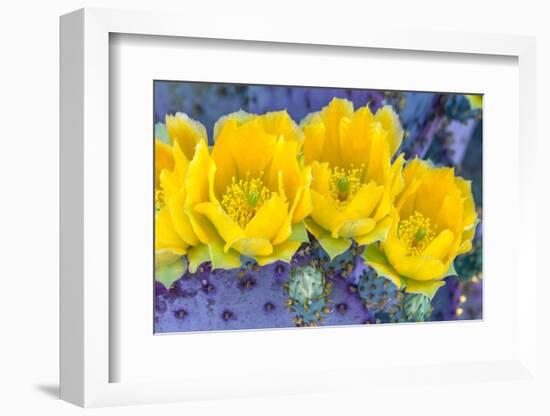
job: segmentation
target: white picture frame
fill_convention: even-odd
[[[176,14],[98,9],[83,9],[61,17],[61,352],[61,398],[81,406],[98,406],[176,401],[210,398],[332,391],[388,385],[395,378],[402,380],[402,388],[413,389],[436,383],[443,385],[450,380],[444,373],[453,373],[453,379],[473,383],[507,381],[513,386],[528,382],[534,390],[542,386],[537,368],[536,280],[541,277],[536,267],[536,199],[534,178],[536,149],[535,122],[535,40],[528,37],[463,33],[434,33],[417,30],[372,27],[367,36],[352,27],[329,33],[314,27],[306,33],[292,27],[281,31],[279,25],[264,23],[247,27],[246,34],[234,33],[235,23],[220,19],[207,27],[197,20],[186,19],[186,25],[181,25],[182,17]],[[286,44],[307,46],[330,45],[333,51],[352,48],[357,51],[365,49],[433,53],[431,60],[444,55],[485,56],[506,56],[517,60],[519,92],[519,130],[514,136],[517,143],[517,188],[511,193],[518,196],[512,208],[521,222],[515,238],[528,243],[517,246],[516,267],[511,267],[515,284],[521,263],[522,281],[513,294],[515,307],[508,318],[515,322],[513,340],[518,344],[495,355],[498,359],[447,361],[440,357],[434,362],[420,361],[411,366],[412,360],[395,367],[369,365],[365,368],[333,367],[319,368],[320,373],[305,369],[292,372],[285,368],[278,372],[261,372],[247,378],[221,371],[217,382],[211,381],[216,370],[213,366],[201,377],[199,373],[173,381],[147,375],[147,380],[127,381],[114,377],[112,371],[124,350],[113,349],[113,317],[119,307],[113,294],[116,290],[109,279],[114,261],[110,254],[110,227],[115,226],[110,215],[110,175],[118,168],[109,151],[110,125],[110,39],[113,34],[156,36],[186,39],[194,38],[233,41],[277,43],[283,51]],[[262,332],[227,335],[223,342],[257,342],[258,347],[284,336],[281,332]],[[322,331],[295,331],[290,335],[301,338],[301,343],[330,341],[332,331],[340,331],[342,338],[348,329],[330,328]],[[202,342],[218,343],[220,334],[207,334]],[[175,339],[164,337],[163,344],[176,343]],[[322,382],[321,373],[331,378],[331,383]],[[404,330],[414,337],[414,325]],[[388,335],[396,331],[390,327],[385,330]],[[422,331],[435,332],[427,325]],[[149,314],[151,305],[143,305]]]

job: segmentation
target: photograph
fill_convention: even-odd
[[[483,320],[483,95],[474,93],[406,91],[315,86],[266,85],[154,80],[151,134],[154,151],[154,192],[151,196],[151,213],[154,217],[154,334],[352,325]]]

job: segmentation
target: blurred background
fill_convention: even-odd
[[[417,92],[287,86],[155,81],[154,86],[154,123],[163,123],[167,114],[182,112],[199,121],[206,127],[211,145],[213,126],[219,117],[241,109],[255,114],[286,109],[298,124],[309,112],[321,110],[334,97],[346,98],[354,103],[355,109],[368,104],[373,111],[386,104],[391,105],[398,114],[405,132],[401,151],[409,158],[416,156],[430,160],[436,165],[454,167],[457,174],[471,181],[479,219],[483,219],[482,146],[482,96],[432,92]],[[431,316],[427,320],[465,320],[482,318],[482,221],[477,228],[472,252],[459,257],[454,264],[460,277],[446,279],[446,283],[433,299]],[[171,294],[159,288],[157,292],[156,329],[161,332],[191,329],[185,322],[185,309],[174,306],[174,299],[179,299],[178,290],[189,290],[175,287]],[[363,322],[391,322],[384,316],[356,316]],[[234,328],[241,328],[231,311],[231,318],[219,326],[210,322],[217,329],[226,328],[234,320]],[[276,324],[271,317],[264,327],[285,326]],[[347,317],[344,323],[332,318],[334,324],[351,323]]]

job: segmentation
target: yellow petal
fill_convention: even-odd
[[[351,119],[343,118],[340,124],[340,140],[341,146],[343,167],[350,169],[352,165],[358,167],[368,164],[371,147],[371,136],[374,131],[374,118],[368,106],[366,106],[357,110]]]
[[[256,259],[260,266],[264,266],[273,263],[277,261],[283,261],[289,263],[296,252],[299,248],[302,242],[292,241],[285,241],[284,243],[274,246],[273,253],[267,256],[257,256]]]
[[[302,122],[302,128],[304,132],[304,152],[305,164],[308,165],[315,161],[320,161],[322,156],[325,142],[325,136],[326,130],[319,113],[314,113],[307,116]]]
[[[453,232],[447,229],[443,231],[435,238],[429,244],[422,253],[422,256],[432,257],[439,260],[444,260],[447,255],[448,255],[454,240],[454,236]]]
[[[323,228],[328,231],[332,232],[338,229],[345,219],[341,213],[324,197],[317,192],[312,190],[311,193],[313,208],[311,215],[312,219]]]
[[[389,145],[390,153],[390,157],[394,155],[401,145],[404,133],[403,129],[399,120],[398,115],[394,111],[392,107],[387,105],[377,110],[375,117],[375,120],[380,123],[383,127],[388,133],[387,138]]]
[[[405,184],[402,174],[403,166],[405,162],[404,154],[402,152],[396,159],[392,165],[391,170],[392,185],[391,186],[391,197],[392,203],[396,196],[401,193],[404,188]]]
[[[457,251],[456,255],[463,254],[469,252],[472,248],[472,241],[475,235],[475,232],[477,227],[478,221],[476,220],[473,224],[463,231],[461,239],[461,243]]]
[[[405,182],[406,186],[412,183],[414,179],[421,179],[424,174],[426,173],[430,166],[429,162],[422,160],[417,157],[412,160],[408,161],[404,170],[403,171],[403,178]]]
[[[325,127],[325,140],[321,157],[321,160],[329,162],[332,166],[342,166],[342,156],[340,140],[340,124],[343,118],[351,119],[353,117],[354,111],[352,102],[345,99],[333,98],[329,105],[323,108],[320,113],[321,118]]]
[[[389,216],[376,223],[376,225],[372,231],[364,235],[355,236],[354,239],[358,245],[368,245],[378,241],[382,241],[386,240],[388,234],[392,224],[393,219]]]
[[[221,117],[215,122],[213,132],[213,139],[215,144],[217,142],[221,132],[225,126],[228,122],[232,124],[237,127],[257,116],[256,114],[249,113],[241,109],[241,110],[231,113],[225,115]]]
[[[179,234],[180,238],[190,245],[195,245],[199,243],[198,238],[194,231],[189,218],[186,214],[185,209],[185,195],[183,192],[170,196],[166,201],[166,205],[169,209],[174,229]]]
[[[348,205],[345,210],[345,215],[347,219],[353,220],[370,217],[374,209],[380,200],[381,197],[384,190],[384,186],[377,186],[375,182],[371,181],[366,185],[362,185]]]
[[[452,230],[458,234],[463,230],[463,205],[459,196],[448,195],[439,201],[440,205],[431,209],[437,213],[436,216],[432,216],[431,218],[436,218],[435,223],[440,229],[448,229]],[[419,205],[419,201],[417,201],[417,206]]]
[[[241,266],[240,254],[234,250],[228,250],[227,253],[224,249],[224,245],[223,241],[219,240],[212,240],[208,245],[209,253],[213,269],[222,269],[227,270],[236,268]]]
[[[239,176],[245,178],[248,173],[253,177],[258,177],[265,172],[267,167],[273,156],[277,141],[277,136],[266,134],[263,130],[260,123],[257,119],[251,119],[240,126],[229,138],[228,145],[232,155],[236,163]]]
[[[312,235],[318,239],[319,239],[322,234],[326,232],[323,228],[316,223],[310,218],[306,218],[304,221],[305,224],[307,229]]]
[[[207,202],[205,203],[201,203],[195,206],[195,211],[206,216],[210,222],[214,225],[219,234],[226,243],[230,243],[236,240],[244,237],[244,232],[224,210],[217,202]]]
[[[182,255],[186,253],[188,245],[181,239],[174,229],[169,210],[166,207],[159,210],[156,215],[155,222],[155,250],[169,250],[170,252]]]
[[[205,262],[210,260],[210,256],[208,246],[204,244],[199,244],[199,245],[189,248],[187,257],[189,261],[189,270],[191,273],[195,273],[200,265]]]
[[[281,175],[284,187],[285,194],[289,201],[294,201],[297,190],[300,184],[300,171],[297,159],[297,151],[298,141],[288,142],[280,138],[277,142],[271,163],[264,177],[264,181],[269,189],[276,191],[278,187],[279,175]]]
[[[187,173],[185,180],[187,202],[192,205],[202,202],[208,201],[209,197],[209,186],[207,173],[212,162],[208,151],[208,147],[205,142],[201,142],[197,145],[195,154],[188,166]]]
[[[223,126],[215,137],[215,143],[212,150],[212,158],[215,163],[215,176],[209,179],[211,183],[212,189],[218,197],[224,194],[227,188],[231,183],[233,177],[237,176],[237,165],[232,155],[229,143],[232,137],[237,134],[237,119],[228,119],[223,124]]]
[[[185,212],[185,206],[186,194],[184,184],[184,180],[189,163],[176,142],[173,147],[175,164],[173,171],[163,170],[160,177],[161,186],[164,191],[164,201],[169,211],[173,227],[181,239],[185,241],[188,245],[196,245],[198,241],[197,237]]]
[[[369,160],[367,170],[365,177],[366,181],[374,180],[377,184],[382,185],[387,184],[390,176],[391,163],[389,149],[389,145],[386,138],[387,132],[381,128],[381,126],[376,122],[372,127],[370,134],[371,140],[371,146],[369,154]]]
[[[472,242],[471,240],[462,241],[457,251],[457,255],[459,255],[467,253],[472,250]]]
[[[392,265],[399,274],[411,279],[423,281],[437,279],[443,276],[448,269],[442,261],[433,258],[422,256],[406,256],[399,259],[399,261]]]
[[[361,218],[354,220],[347,220],[339,227],[337,229],[333,235],[333,237],[335,233],[338,236],[349,238],[354,238],[354,237],[367,234],[374,230],[376,223],[372,218]]]
[[[267,239],[269,241],[273,240],[278,234],[288,217],[288,210],[287,205],[281,196],[275,193],[271,198],[260,207],[252,219],[248,223],[244,229],[246,237],[251,237]],[[290,230],[288,234],[290,236]]]
[[[194,207],[188,205],[185,208],[185,212],[188,217],[194,232],[200,242],[207,244],[214,240],[221,238],[218,233],[214,227],[205,216],[194,211]]]
[[[433,219],[437,218],[438,212],[444,199],[448,197],[452,197],[456,201],[458,205],[462,205],[460,191],[455,185],[454,176],[454,169],[450,168],[432,168],[425,173],[422,177],[422,184],[417,188],[416,203],[416,210],[425,216]],[[449,223],[436,223],[444,228],[451,228]],[[458,219],[462,220],[462,212]]]
[[[181,148],[179,142],[174,142],[173,146],[174,168],[173,173],[174,177],[174,181],[178,184],[178,188],[183,184],[186,176],[190,158],[188,158]]]
[[[468,227],[475,222],[477,218],[477,214],[475,210],[475,204],[472,193],[471,186],[471,181],[468,181],[460,177],[456,177],[455,182],[457,186],[461,191],[464,209],[464,215],[463,222],[465,227]]]
[[[261,238],[251,238],[245,237],[226,244],[224,250],[228,251],[230,247],[234,249],[243,255],[251,257],[262,256],[267,256],[273,254],[273,247],[269,240]]]
[[[439,288],[445,284],[445,282],[440,280],[432,280],[424,281],[408,280],[407,285],[405,291],[411,293],[417,293],[422,294],[426,296],[431,299],[435,295]]]
[[[383,252],[378,248],[376,244],[371,244],[366,247],[362,257],[366,260],[368,265],[374,268],[379,275],[384,277],[392,281],[396,285],[399,290],[402,284],[402,280],[399,274],[391,265],[388,261]]]
[[[320,194],[324,196],[330,196],[330,176],[327,162],[321,164],[316,161],[314,161],[311,165],[311,174],[312,176],[311,189],[316,191]]]
[[[183,113],[178,113],[175,115],[166,115],[166,127],[171,141],[178,144],[188,160],[192,159],[195,147],[198,142],[201,141],[207,142],[207,135],[205,127],[200,122],[193,120]]]
[[[388,234],[386,240],[381,243],[381,248],[388,260],[390,264],[394,265],[403,258],[404,258],[408,255],[408,251],[406,246],[400,240],[397,235],[398,223],[398,217],[392,224],[392,226]]]
[[[303,142],[303,134],[292,118],[291,118],[286,110],[269,112],[259,116],[264,128],[265,132],[282,138],[286,141],[296,142],[298,148],[300,148]]]
[[[305,218],[310,215],[313,209],[311,194],[311,190],[309,185],[305,185],[302,192],[300,194],[299,199],[296,200],[296,205],[292,215],[293,215],[292,220],[293,223],[297,223],[301,221]]]
[[[172,147],[158,139],[155,139],[155,186],[157,189],[160,185],[160,174],[162,170],[167,170],[171,171],[174,166],[174,162],[172,154]]]

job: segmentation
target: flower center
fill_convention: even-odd
[[[343,210],[353,198],[362,185],[361,179],[363,174],[363,165],[359,168],[354,168],[352,164],[351,169],[347,169],[338,167],[333,167],[329,168],[329,189],[333,202],[337,209]]]
[[[416,211],[406,219],[401,221],[398,226],[398,236],[408,249],[408,255],[420,255],[435,237],[435,232],[432,227],[430,219]]]
[[[227,188],[225,193],[222,198],[221,204],[223,208],[231,218],[244,228],[248,222],[252,219],[260,207],[271,197],[272,193],[263,183],[262,178],[251,178],[248,173],[245,178],[238,179],[233,177],[231,183]]]

